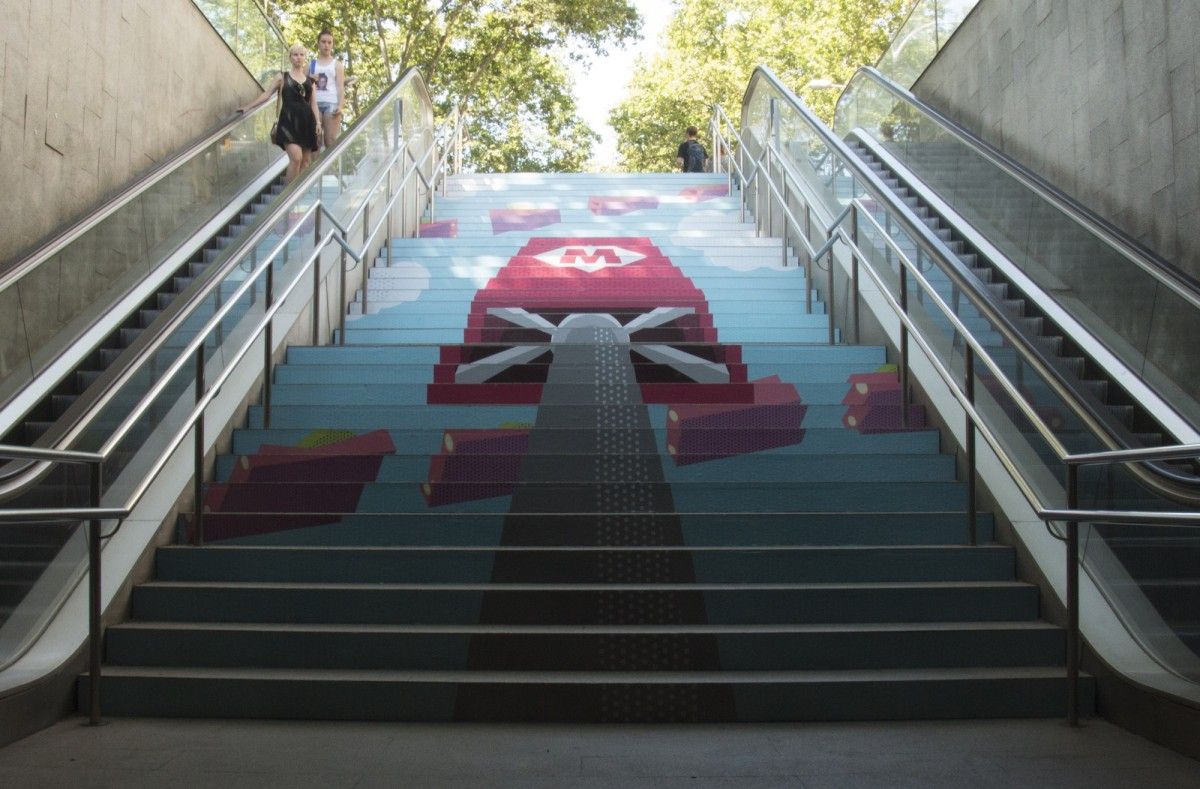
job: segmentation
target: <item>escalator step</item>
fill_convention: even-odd
[[[119,334],[123,346],[126,347],[132,345],[145,329],[142,328],[121,328]]]
[[[85,391],[92,386],[102,373],[102,371],[96,370],[78,370],[75,374],[77,388],[81,392]]]
[[[157,310],[143,309],[138,311],[138,315],[139,325],[143,328],[147,327],[162,314],[162,310]]]
[[[156,295],[156,302],[159,309],[167,309],[178,295],[178,292],[161,292]]]
[[[988,289],[998,298],[1007,300],[1008,292],[1008,287],[1007,283],[1000,282],[1002,283],[987,283]]]
[[[1086,379],[1081,382],[1088,389],[1099,399],[1103,402],[1107,402],[1110,382],[1106,380]]]
[[[188,275],[194,277],[200,274],[209,267],[211,261],[203,260],[205,261],[192,261],[187,264],[187,271]]]
[[[55,418],[61,417],[66,411],[77,399],[77,395],[73,394],[55,394],[50,397],[52,412]]]
[[[177,276],[172,278],[172,286],[177,293],[181,292],[185,289],[192,283],[193,279],[192,277],[183,277]]]
[[[28,420],[23,423],[24,431],[24,441],[31,444],[43,435],[54,423],[50,421],[38,420]]]
[[[100,359],[103,366],[106,369],[114,363],[125,350],[121,348],[107,348],[103,349],[100,349]]]
[[[211,263],[220,255],[220,250],[215,248],[212,248],[203,250],[203,263]]]

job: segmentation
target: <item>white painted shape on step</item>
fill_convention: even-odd
[[[548,265],[563,268],[574,268],[590,274],[605,268],[615,268],[627,266],[646,258],[643,253],[613,245],[572,245],[558,248],[533,256],[538,260]]]
[[[695,249],[703,253],[709,263],[716,266],[738,271],[747,271],[762,268],[780,268],[780,258],[776,258],[770,262],[748,255],[738,246],[729,246],[728,234],[698,235],[696,233],[710,230],[715,221],[725,221],[728,215],[725,211],[699,210],[683,218],[671,236],[671,243],[680,246]],[[747,230],[752,229],[752,224],[748,222],[743,227]]]

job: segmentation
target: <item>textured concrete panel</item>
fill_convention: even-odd
[[[258,92],[258,85],[190,0],[0,0],[0,157],[0,179],[16,196],[5,213],[0,234],[0,271],[54,232],[91,211],[100,201],[184,146]]]
[[[1166,258],[1200,278],[1200,225],[1196,221],[1200,175],[1198,103],[1200,99],[1200,0],[983,0],[913,87],[916,94],[1035,171]]]

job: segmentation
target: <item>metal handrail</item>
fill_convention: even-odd
[[[1036,173],[977,136],[967,129],[930,106],[910,91],[894,83],[874,67],[864,66],[858,72],[899,98],[915,105],[952,136],[1045,200],[1067,214],[1099,241],[1109,247],[1146,272],[1195,307],[1200,310],[1200,282],[1186,272],[1142,245],[1111,223],[1048,182]]]
[[[420,159],[413,157],[407,145],[399,145],[366,191],[367,197],[344,224],[334,221],[339,228],[322,235],[318,220],[332,213],[318,197],[217,313],[204,326],[154,386],[143,397],[135,409],[108,438],[98,453],[20,448],[11,448],[15,456],[47,464],[53,462],[87,462],[93,469],[93,507],[0,511],[0,521],[18,520],[61,521],[89,517],[89,605],[93,615],[88,632],[92,656],[91,713],[93,722],[99,722],[100,578],[100,521],[109,518],[123,519],[137,506],[190,432],[195,436],[193,537],[198,543],[203,541],[202,489],[205,451],[205,411],[261,338],[265,347],[263,396],[265,418],[269,424],[271,375],[274,362],[272,336],[274,318],[312,271],[314,343],[319,341],[320,258],[328,245],[336,243],[341,249],[339,310],[342,341],[344,337],[346,282],[345,256],[361,263],[381,229],[391,234],[392,214],[409,181],[416,172],[426,186],[424,196],[431,202],[439,178],[444,187],[449,158],[442,157],[427,179],[421,170],[429,163],[438,143],[435,138]],[[176,431],[121,507],[99,508],[102,466],[168,383],[192,357],[196,365],[196,401],[180,429]],[[215,380],[205,382],[205,339],[245,292],[262,278],[266,278],[265,311]],[[314,248],[281,293],[273,293],[273,262],[307,218],[318,219]],[[258,228],[229,255],[223,274],[236,265],[242,253],[250,251],[328,168],[333,156],[294,183],[274,210],[260,220]],[[410,68],[357,126],[361,129],[404,88],[417,87],[428,107],[432,106],[419,74]],[[370,199],[386,177],[390,194],[372,227],[368,215]],[[360,219],[363,223],[362,247],[356,248],[346,239],[347,229]],[[397,185],[391,182],[392,172],[402,156],[413,161]],[[93,416],[113,397],[116,389],[111,387],[89,413]],[[354,129],[335,145],[335,151],[354,137]],[[457,136],[463,119],[456,114],[452,138]],[[169,328],[151,344],[157,349],[169,333]],[[205,293],[218,286],[223,277],[214,277]],[[132,374],[128,369],[120,381],[127,381]],[[7,448],[0,446],[0,458]],[[150,356],[143,354],[139,364]]]
[[[1112,427],[1094,413],[1078,396],[1065,378],[1025,336],[996,304],[994,296],[965,271],[962,263],[904,203],[835,135],[765,66],[758,66],[751,78],[743,102],[751,95],[757,79],[762,78],[805,120],[808,126],[854,175],[877,202],[887,207],[888,212],[900,220],[910,238],[919,244],[932,259],[938,261],[957,286],[1022,356],[1054,393],[1087,428],[1090,433],[1112,449],[1124,448],[1124,442]],[[1192,477],[1182,477],[1172,470],[1150,465],[1132,469],[1137,478],[1157,493],[1173,501],[1191,506],[1200,506],[1200,492]],[[803,180],[792,166],[788,156],[777,155],[780,165],[799,186]],[[832,343],[834,315],[830,304],[830,339]],[[771,145],[769,134],[763,147]],[[819,205],[821,201],[805,200]]]
[[[981,435],[1029,505],[1049,527],[1051,520],[1067,521],[1067,635],[1068,721],[1078,725],[1079,623],[1079,558],[1078,521],[1086,519],[1141,523],[1200,523],[1200,513],[1081,510],[1078,505],[1076,468],[1087,463],[1136,463],[1139,469],[1148,462],[1200,456],[1200,446],[1125,449],[1071,455],[976,339],[935,290],[919,268],[874,217],[860,198],[855,197],[830,226],[822,253],[830,259],[830,300],[832,296],[832,243],[841,240],[849,250],[853,284],[856,333],[860,262],[868,260],[858,245],[857,230],[863,220],[871,224],[900,263],[900,295],[898,299],[873,266],[866,266],[867,275],[900,322],[902,413],[908,416],[908,341],[912,338],[962,409],[966,420],[965,450],[967,455],[968,514],[971,542],[975,541],[976,493],[976,435]],[[975,407],[976,358],[988,368],[1008,396],[1067,467],[1067,509],[1048,507]],[[812,128],[857,176],[869,195],[888,209],[909,231],[920,250],[939,262],[952,258],[889,190],[884,190],[835,136],[831,135],[765,67],[758,67],[747,88],[744,109],[760,74],[807,120]],[[910,274],[963,340],[965,379],[961,384],[945,366],[908,313],[908,280]],[[807,193],[805,181],[793,169],[788,158],[776,150],[769,131],[762,143],[769,170],[772,152],[781,163],[779,188],[770,178],[766,204],[769,218],[774,197],[786,210],[788,179],[794,180],[807,211],[816,203]],[[729,144],[721,132],[721,121],[736,129],[718,106],[711,126],[718,144]],[[798,221],[790,210],[783,211],[785,256],[788,225],[798,230]],[[807,251],[814,252],[805,232],[797,232]],[[846,217],[853,217],[850,233],[844,227]],[[948,266],[952,278],[957,284],[956,267]],[[759,177],[756,169],[753,181],[757,195]],[[1013,343],[1024,356],[1022,344]],[[986,299],[976,307],[989,306]],[[742,189],[743,205],[748,197]],[[976,294],[960,286],[970,296]]]
[[[222,123],[191,144],[163,161],[153,170],[135,179],[115,195],[72,224],[52,239],[24,256],[0,273],[0,290],[6,289],[32,269],[36,268],[124,206],[179,169],[197,155],[226,136],[239,124],[271,106],[268,101],[244,113],[239,112],[232,118]]]
[[[412,83],[432,106],[428,93],[415,68],[409,68],[401,75],[391,89],[330,148],[320,162],[303,173],[291,183],[277,199],[274,209],[259,216],[254,225],[235,243],[224,250],[225,265],[208,276],[207,284],[180,302],[173,317],[162,326],[158,335],[140,348],[135,358],[99,392],[92,404],[71,428],[63,433],[55,444],[56,448],[68,446],[81,435],[116,396],[119,389],[146,366],[173,333],[189,316],[194,306],[208,298],[240,258],[260,244],[274,229],[280,217],[292,208],[298,199],[320,181],[342,150],[349,146],[359,129],[364,129],[391,103],[390,99]],[[10,497],[39,479],[46,470],[44,465],[30,467],[0,483],[0,498]],[[291,238],[299,224],[286,233],[284,238]],[[366,203],[353,215],[358,218]],[[378,188],[378,179],[371,188]],[[271,254],[278,252],[278,244]],[[239,296],[245,289],[238,289]]]

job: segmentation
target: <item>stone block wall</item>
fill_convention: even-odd
[[[1030,168],[1168,260],[1200,279],[1200,128],[1197,111],[1200,87],[1200,0],[983,0],[913,87],[916,94]]]
[[[190,0],[0,0],[0,184],[4,184],[4,209],[0,214],[0,272],[57,230],[88,213],[97,203],[200,135],[261,89]]]

